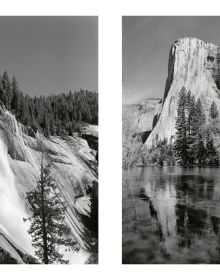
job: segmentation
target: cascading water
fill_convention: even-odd
[[[28,253],[33,254],[33,249],[31,243],[31,237],[27,232],[28,228],[28,224],[23,222],[23,218],[26,218],[27,216],[25,209],[24,201],[20,198],[16,187],[14,175],[11,169],[8,156],[7,149],[5,145],[0,138],[0,222],[1,228],[3,228],[6,232],[17,244],[28,252]]]
[[[7,111],[5,111],[4,114],[7,121],[6,122],[6,123],[10,124],[10,129],[16,136],[17,141],[19,141],[19,143],[20,147],[23,152],[23,156],[25,160],[26,161],[33,165],[35,169],[37,169],[39,168],[39,164],[33,156],[29,148],[25,144],[24,137],[23,139],[22,127],[20,123],[18,123],[15,117],[11,112]]]
[[[34,250],[31,245],[31,237],[27,232],[29,228],[29,224],[23,222],[23,218],[27,218],[28,215],[26,211],[24,198],[20,198],[18,190],[28,190],[36,185],[35,177],[39,170],[40,164],[38,155],[36,151],[32,149],[29,143],[22,130],[23,128],[21,124],[17,122],[15,116],[8,111],[2,111],[0,114],[0,122],[3,133],[3,137],[0,136],[0,231],[4,232],[24,250],[34,256]],[[81,237],[83,227],[80,222],[74,214],[74,212],[68,211],[67,216],[67,222],[70,227],[75,238],[83,248],[84,242],[82,235]],[[69,260],[69,263],[84,263],[90,254],[83,249],[78,252],[66,251],[65,248],[60,248],[60,252],[64,255],[64,259]],[[22,158],[22,162],[18,160],[9,158],[7,147],[1,139],[9,139],[9,147],[19,153]],[[57,139],[58,144],[62,147],[63,142]],[[32,143],[36,144],[37,139],[31,139]],[[17,171],[15,176],[12,170]],[[65,186],[65,181],[61,183]],[[62,191],[59,195],[63,196]]]

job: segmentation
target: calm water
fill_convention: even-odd
[[[123,171],[123,263],[210,263],[220,263],[220,168],[196,168],[182,169],[178,167],[169,167],[165,168],[153,167],[145,168],[134,168]]]

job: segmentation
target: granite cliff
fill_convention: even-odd
[[[0,242],[0,248],[5,251],[5,255],[15,259],[19,263],[26,262],[21,257],[15,258],[17,255],[15,248],[18,244],[22,249],[18,251],[26,251],[28,255],[34,256],[30,238],[27,233],[27,228],[22,219],[30,214],[30,208],[25,199],[25,193],[35,187],[39,176],[40,164],[42,151],[46,152],[45,163],[50,163],[52,167],[52,174],[56,181],[59,187],[59,195],[67,204],[66,222],[70,228],[74,239],[78,242],[80,249],[80,253],[69,256],[70,262],[84,262],[88,255],[90,246],[88,236],[79,214],[90,215],[90,198],[89,194],[92,188],[96,188],[97,184],[97,162],[96,157],[97,151],[95,148],[98,141],[98,133],[97,126],[91,126],[84,123],[81,128],[82,133],[76,133],[71,136],[52,136],[47,138],[39,133],[30,133],[29,129],[18,122],[13,115],[2,107],[0,107],[0,227],[1,231]],[[12,240],[9,245],[8,239]],[[17,245],[11,246],[12,243]],[[90,141],[86,140],[88,137]]]
[[[219,110],[220,110],[220,48],[212,43],[205,42],[196,38],[182,38],[176,41],[175,41],[170,50],[168,68],[168,75],[165,87],[162,110],[157,122],[153,130],[150,134],[145,143],[148,148],[155,144],[156,139],[162,140],[165,138],[170,139],[175,133],[175,122],[177,114],[178,93],[184,85],[187,91],[190,90],[192,95],[194,95],[196,100],[200,98],[206,114],[207,116],[212,101],[215,101]]]
[[[127,167],[136,164],[140,155],[140,151],[144,143],[151,132],[156,122],[161,109],[162,101],[161,99],[155,99],[147,99],[140,104],[127,104],[123,105],[123,122],[122,120],[123,126],[123,167]]]

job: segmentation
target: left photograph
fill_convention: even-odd
[[[0,16],[0,35],[2,39],[0,45],[0,264],[98,264],[98,259],[98,17],[93,16],[47,17]]]

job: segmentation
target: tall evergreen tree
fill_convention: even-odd
[[[186,165],[188,160],[188,156],[187,151],[188,151],[187,142],[187,125],[188,127],[186,112],[187,103],[187,99],[186,88],[182,87],[179,94],[178,105],[177,111],[176,126],[176,137],[174,147],[175,153],[177,160],[177,162],[181,165]]]
[[[58,263],[68,263],[68,261],[64,260],[63,256],[60,252],[60,246],[66,246],[76,248],[76,244],[70,237],[70,229],[66,226],[65,221],[65,215],[66,207],[60,199],[57,194],[58,187],[55,182],[51,175],[50,169],[48,165],[44,167],[43,160],[43,154],[42,157],[40,178],[35,189],[27,193],[26,198],[31,206],[33,214],[28,220],[30,221],[30,226],[29,233],[32,237],[32,244],[36,249],[35,255],[45,264]]]
[[[212,165],[218,165],[219,162],[218,157],[218,152],[214,144],[214,139],[216,132],[216,123],[218,120],[219,113],[217,107],[216,103],[213,101],[210,108],[209,113],[209,124],[207,128],[206,135],[206,155],[208,163]]]
[[[208,164],[213,165],[218,165],[219,162],[218,157],[218,153],[214,145],[214,142],[212,138],[208,133],[207,135],[207,139],[206,148]]]
[[[20,100],[20,92],[18,84],[15,77],[13,75],[11,87],[12,87],[12,95],[11,108],[12,110],[15,114],[17,118],[19,118],[21,114],[20,109],[21,111],[20,105],[21,107]]]
[[[216,119],[219,115],[219,114],[216,103],[213,101],[211,105],[209,113],[209,117],[212,119]]]
[[[178,161],[184,165],[194,165],[196,162],[200,165],[205,163],[206,156],[206,152],[205,143],[206,142],[205,135],[205,126],[206,120],[204,111],[200,99],[198,99],[196,103],[194,97],[190,91],[186,94],[186,90],[182,88],[182,92],[179,97],[178,110],[178,115],[176,123],[176,127],[177,129],[175,146],[174,147],[177,158],[181,158],[182,159]],[[182,138],[179,137],[182,131]],[[182,156],[180,157],[180,151]]]
[[[9,77],[7,71],[4,71],[2,80],[3,92],[3,102],[4,102],[7,109],[10,110],[11,108],[12,93],[11,89],[11,85]]]
[[[197,121],[196,124],[196,135],[194,148],[195,150],[196,156],[198,160],[199,165],[204,164],[206,159],[205,139],[205,129],[206,119],[204,111],[200,98],[197,100],[196,107],[196,115],[195,117]]]
[[[194,96],[193,95],[192,96],[190,91],[189,90],[187,95],[186,102],[186,121],[187,125],[186,130],[187,153],[187,162],[191,165],[193,165],[196,159],[195,146],[195,141],[197,134],[197,122],[196,105]]]

